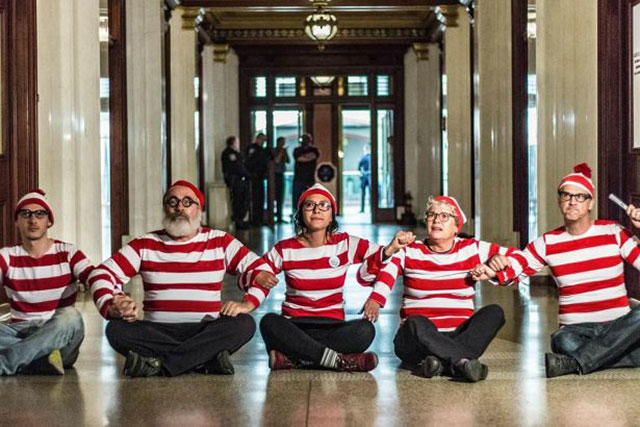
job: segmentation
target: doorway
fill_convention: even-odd
[[[340,183],[341,193],[339,199],[343,221],[349,223],[371,223],[371,214],[372,210],[371,199],[372,178],[371,167],[371,109],[341,109],[340,116],[340,137],[338,150]]]

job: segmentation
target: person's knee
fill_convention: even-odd
[[[82,316],[78,310],[73,307],[65,307],[57,310],[55,315],[55,320],[63,329],[67,329],[71,330],[75,333],[84,334],[84,324]]]
[[[505,323],[505,316],[504,311],[501,306],[500,306],[496,304],[492,304],[492,305],[487,306],[482,310],[485,310],[490,318],[495,319],[498,324],[499,324],[501,328]]]
[[[107,323],[105,331],[105,335],[110,345],[116,350],[120,348],[120,344],[124,335],[124,329],[126,326],[126,322],[122,320],[118,319],[113,319]]]
[[[550,343],[552,352],[562,354],[567,354],[575,350],[579,346],[576,342],[576,335],[570,331],[562,329],[560,329],[551,335]]]
[[[363,341],[368,341],[369,344],[374,340],[376,332],[375,326],[369,320],[361,319],[359,326],[359,335],[362,337]]]
[[[261,333],[267,332],[273,330],[281,319],[281,316],[274,313],[266,313],[262,318],[259,325]]]
[[[252,338],[256,331],[256,323],[253,317],[248,314],[239,314],[236,319],[242,331],[243,335],[248,336],[248,340]]]
[[[412,336],[416,334],[419,329],[426,328],[437,329],[435,325],[427,318],[423,316],[418,315],[408,316],[403,326],[407,328],[411,332]]]

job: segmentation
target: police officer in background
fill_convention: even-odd
[[[254,226],[260,226],[264,224],[265,183],[267,176],[270,158],[271,158],[270,151],[263,146],[267,138],[264,133],[258,133],[255,138],[254,142],[249,145],[246,150],[246,167],[251,173],[251,221]]]
[[[240,142],[238,136],[229,136],[226,141],[227,148],[222,153],[221,157],[224,180],[230,191],[232,206],[232,219],[236,225],[236,229],[245,229],[249,226],[244,220],[248,210],[249,192],[249,179],[250,175],[245,165],[243,157],[240,151]]]

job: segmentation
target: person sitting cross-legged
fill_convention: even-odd
[[[27,374],[44,374],[61,375],[76,362],[84,335],[84,325],[81,314],[74,308],[79,282],[86,283],[93,266],[84,254],[73,245],[48,237],[48,230],[54,223],[54,215],[45,193],[38,189],[25,194],[18,202],[14,211],[15,223],[21,238],[21,245],[0,249],[0,294],[4,291],[10,303],[11,322],[7,324],[0,323],[0,375]]]
[[[234,368],[229,356],[250,340],[255,332],[255,320],[245,312],[237,309],[225,310],[221,303],[222,281],[225,273],[238,274],[250,272],[256,283],[266,287],[269,281],[277,282],[270,269],[262,260],[232,236],[222,231],[200,226],[205,199],[201,192],[190,182],[181,179],[172,185],[163,197],[164,211],[163,230],[152,232],[133,240],[112,257],[96,268],[89,279],[94,300],[101,314],[109,320],[105,334],[114,349],[126,357],[124,374],[133,377],[160,376],[174,376],[194,370],[205,373],[234,374]],[[139,272],[144,284],[144,320],[137,320],[138,310],[134,300],[123,292],[123,285]],[[221,308],[225,315],[220,317]]]
[[[476,311],[474,305],[475,283],[470,274],[473,269],[493,256],[510,252],[513,248],[503,248],[496,244],[457,236],[467,219],[454,197],[440,196],[429,199],[425,214],[427,237],[424,241],[415,241],[405,236],[404,240],[395,238],[385,250],[383,255],[392,257],[385,260],[380,256],[370,258],[361,268],[363,277],[377,276],[371,295],[365,304],[365,316],[374,322],[378,317],[380,308],[386,304],[388,296],[398,276],[402,275],[404,290],[400,314],[402,321],[394,340],[395,354],[419,376],[430,378],[440,374],[471,382],[485,379],[489,368],[478,360],[505,322],[503,308],[494,304],[483,307]]]
[[[279,241],[263,258],[276,274],[282,271],[285,275],[286,291],[281,314],[267,313],[260,322],[260,330],[269,354],[269,365],[272,370],[304,368],[322,368],[340,371],[369,371],[377,367],[378,359],[376,354],[367,350],[375,336],[375,329],[372,323],[365,319],[345,320],[343,290],[349,265],[360,263],[379,250],[379,245],[349,234],[337,231],[338,225],[336,218],[337,203],[333,195],[322,184],[315,184],[300,195],[294,220],[296,236]],[[270,287],[255,285],[248,288],[249,297],[257,307],[270,292]]]
[[[545,371],[548,378],[570,374],[587,374],[602,369],[640,366],[640,306],[631,309],[625,285],[624,266],[625,261],[640,270],[640,245],[631,232],[613,221],[592,219],[591,211],[595,205],[594,197],[595,189],[591,179],[591,170],[585,163],[575,166],[574,171],[563,178],[558,187],[558,205],[564,218],[564,226],[545,233],[532,242],[523,250],[508,255],[507,260],[493,259],[477,272],[478,278],[496,277],[501,283],[508,283],[534,274],[548,265],[558,287],[559,297],[558,320],[561,327],[551,335],[551,352],[545,354]],[[640,228],[640,208],[629,205],[626,212],[634,228]]]

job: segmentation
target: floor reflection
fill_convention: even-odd
[[[80,425],[95,426],[110,425],[223,426],[266,425],[358,426],[429,425],[465,426],[480,425],[564,425],[599,426],[638,425],[640,410],[635,403],[640,370],[620,369],[584,376],[567,376],[548,380],[544,378],[543,353],[549,349],[549,336],[556,328],[557,301],[554,288],[537,285],[501,288],[484,283],[478,286],[477,304],[499,304],[504,308],[507,322],[482,359],[490,368],[488,380],[474,384],[464,384],[441,378],[425,380],[399,368],[399,361],[393,353],[392,341],[399,321],[398,315],[402,286],[395,288],[376,325],[377,332],[373,347],[380,357],[379,367],[370,374],[349,374],[324,371],[269,371],[264,345],[259,334],[232,357],[236,370],[235,377],[222,377],[191,374],[176,378],[129,379],[121,376],[123,358],[113,351],[104,338],[104,322],[98,315],[89,296],[81,294],[78,308],[83,312],[87,333],[76,368],[64,377],[18,377],[0,378],[0,425]],[[237,236],[260,255],[280,239],[292,235],[291,224],[283,224],[273,229],[249,230]],[[400,227],[346,224],[342,229],[385,245]],[[370,290],[355,283],[353,269],[345,293],[347,318],[356,318]],[[267,312],[279,312],[285,287],[281,283],[254,315],[257,321]],[[222,299],[237,299],[241,297],[234,278],[227,277]],[[139,302],[143,294],[138,280],[126,287]]]

